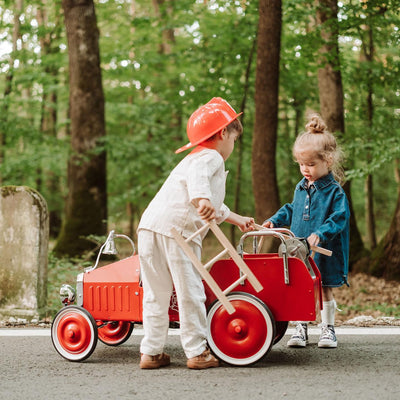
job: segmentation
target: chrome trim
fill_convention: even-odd
[[[73,303],[75,300],[76,296],[75,289],[71,286],[67,284],[63,284],[60,289],[59,294],[61,302],[65,305],[69,305]]]
[[[264,237],[266,236],[275,237],[281,240],[281,257],[283,258],[284,280],[286,285],[289,285],[290,283],[288,264],[288,258],[286,242],[284,234],[289,234],[290,236],[294,236],[292,232],[284,228],[282,229],[264,229],[256,231],[250,231],[242,235],[237,248],[238,253],[239,253],[243,259],[244,249],[244,240],[248,237]],[[253,248],[257,246],[253,244]]]
[[[79,306],[83,306],[83,281],[84,273],[79,273],[77,276],[76,294],[77,304]]]
[[[131,238],[126,235],[122,234],[115,234],[113,229],[109,234],[104,244],[101,246],[97,256],[97,258],[94,266],[85,268],[83,272],[90,272],[97,268],[100,258],[102,253],[106,254],[110,254],[108,250],[110,246],[111,247],[113,248],[113,254],[117,254],[114,242],[115,237],[116,238],[123,238],[129,241],[132,247],[132,252],[131,256],[133,256],[134,255],[136,251],[134,243]]]

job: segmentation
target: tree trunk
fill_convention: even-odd
[[[236,146],[238,155],[237,160],[236,166],[235,183],[235,190],[234,203],[233,212],[240,214],[240,190],[242,175],[243,149],[243,136],[241,135]],[[252,63],[257,43],[256,39],[255,39],[251,48],[248,60],[245,76],[245,83],[243,93],[242,104],[241,102],[240,113],[245,111],[249,88],[249,81]],[[231,243],[236,243],[236,236],[237,228],[233,225],[231,225],[230,230],[230,235]],[[243,114],[242,119],[243,121]]]
[[[5,156],[5,151],[8,126],[8,111],[9,107],[8,103],[8,99],[11,93],[12,87],[12,82],[14,74],[14,66],[15,54],[17,50],[17,41],[20,36],[20,17],[23,11],[23,0],[16,0],[15,4],[14,15],[13,35],[12,40],[12,51],[9,62],[9,69],[6,75],[5,80],[5,86],[3,100],[3,104],[0,110],[0,166],[4,164]],[[0,173],[0,186],[1,186],[3,179],[1,172]]]
[[[368,50],[366,44],[363,45],[364,53],[368,65],[367,86],[368,90],[367,99],[367,117],[368,131],[367,135],[368,142],[372,140],[374,108],[373,101],[373,87],[372,64],[374,56],[374,51],[373,30],[371,25],[368,25]],[[373,196],[373,178],[372,174],[368,174],[366,178],[365,189],[366,187],[366,221],[368,240],[371,250],[375,249],[377,243],[375,225],[375,218]],[[367,162],[371,162],[371,156],[368,151],[367,158]]]
[[[167,24],[169,14],[172,12],[172,7],[170,3],[169,5],[170,0],[152,0],[153,4],[156,14],[159,19],[160,24],[162,27],[161,33],[162,32],[161,42],[159,46],[159,50],[160,54],[167,54],[165,55],[171,54],[171,47],[175,42],[175,38],[174,29],[168,26],[168,22]]]
[[[57,107],[58,97],[56,88],[59,82],[58,75],[58,66],[53,64],[45,66],[45,72],[51,79],[51,83],[50,88],[44,86],[43,91],[40,129],[43,136],[57,137]],[[56,9],[56,14],[57,18],[53,30],[40,37],[40,41],[43,57],[55,54],[59,52],[59,46],[52,43],[58,43],[61,29],[61,23],[59,18],[61,5],[57,3],[48,4],[48,2],[43,2],[37,10],[37,19],[39,26],[43,27],[44,32],[47,28],[48,24],[47,11],[52,4]],[[57,237],[60,232],[62,215],[51,195],[47,199],[49,210],[49,216],[50,236]],[[40,168],[38,172],[38,177],[46,188],[48,193],[56,193],[60,191],[60,180],[53,171]],[[43,193],[43,189],[38,185],[37,190]],[[43,171],[45,176],[42,179]]]
[[[93,0],[63,0],[63,5],[68,42],[70,77],[70,101],[71,143],[72,151],[68,167],[68,187],[69,191],[66,206],[65,218],[55,250],[56,254],[77,255],[93,248],[93,243],[85,238],[89,235],[105,235],[107,227],[106,152],[99,147],[99,140],[105,136],[104,106],[104,98],[102,86],[98,40],[99,36]]]
[[[372,254],[372,258],[369,271],[372,275],[384,278],[388,280],[393,280],[400,281],[400,267],[399,269],[400,261],[400,183],[398,180],[398,197],[396,209],[388,232],[376,248]],[[399,176],[399,164],[397,159],[396,166],[396,176]]]
[[[374,204],[373,203],[373,176],[369,173],[366,178],[365,185],[366,200],[365,211],[366,219],[367,235],[369,244],[371,250],[375,249],[377,244],[376,240],[375,227]]]
[[[320,67],[318,71],[318,77],[320,104],[321,114],[331,132],[335,132],[343,136],[345,131],[344,122],[343,92],[339,56],[338,38],[339,34],[337,15],[338,9],[336,0],[319,0],[317,3],[317,24],[321,30],[321,34],[322,44],[320,50]],[[365,252],[361,236],[357,227],[352,204],[350,183],[349,181],[343,186],[349,201],[351,214],[350,225],[350,266],[360,258]]]
[[[279,209],[279,192],[277,183],[276,164],[276,152],[278,117],[279,70],[280,52],[280,41],[282,18],[281,0],[260,0],[259,7],[258,41],[257,54],[255,101],[256,106],[255,117],[255,124],[252,148],[252,174],[256,213],[256,222],[261,223]]]

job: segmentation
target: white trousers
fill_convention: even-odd
[[[205,303],[206,297],[201,277],[195,268],[174,239],[146,230],[140,230],[138,236],[138,249],[143,287],[143,321],[144,337],[141,343],[140,352],[144,354],[155,355],[162,353],[168,336],[169,320],[168,312],[173,286],[175,287],[179,309],[179,316],[182,347],[187,358],[191,358],[200,355],[206,348],[207,325]],[[192,243],[191,248],[200,259],[201,253],[201,247]]]

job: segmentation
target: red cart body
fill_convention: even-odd
[[[266,304],[271,311],[276,321],[314,321],[322,303],[321,294],[321,280],[320,273],[312,258],[308,259],[316,276],[312,277],[303,261],[292,256],[288,260],[290,283],[285,285],[284,278],[283,259],[276,254],[248,254],[243,256],[246,263],[257,277],[264,289],[257,294],[247,280],[232,290],[253,294]],[[231,282],[239,277],[239,271],[232,259],[217,261],[210,270],[211,274],[221,287],[227,287]],[[205,283],[207,299],[206,305],[209,307],[216,297]]]
[[[140,276],[139,255],[134,255],[130,257],[88,272],[83,277],[83,301],[82,306],[92,315],[95,320],[110,321],[121,321],[142,322],[142,309],[143,289],[140,283]],[[179,317],[177,305],[175,297],[172,297],[169,311],[170,321],[174,322],[179,321]]]
[[[91,271],[84,274],[83,285],[83,302],[82,306],[92,315],[95,320],[112,321],[142,321],[142,306],[143,290],[140,284],[140,276],[139,257],[135,255],[128,258]]]

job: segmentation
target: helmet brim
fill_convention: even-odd
[[[203,137],[199,140],[194,142],[195,143],[190,142],[176,150],[175,153],[176,154],[183,152],[193,147],[202,143],[210,138],[214,135],[219,132],[227,126],[241,115],[244,113],[242,112],[241,112],[237,114],[228,121],[222,126]]]

